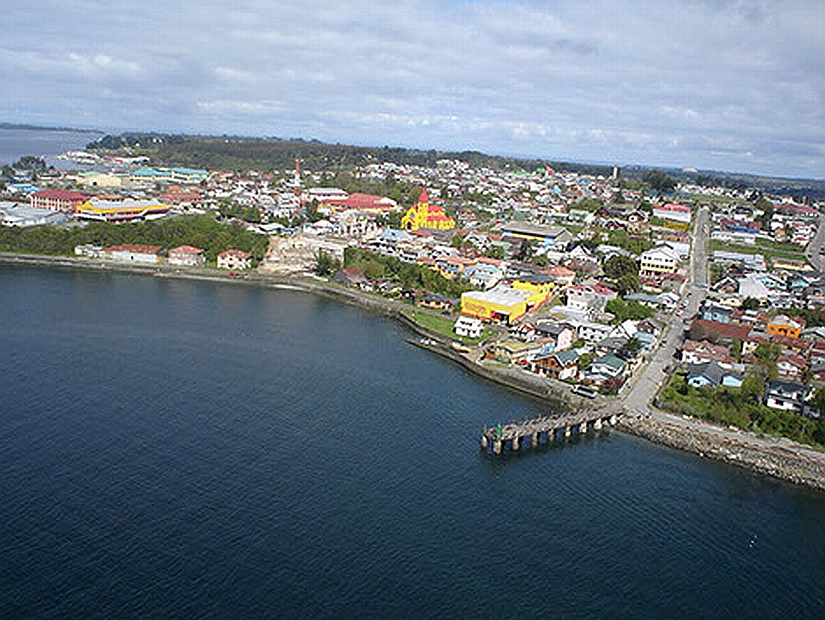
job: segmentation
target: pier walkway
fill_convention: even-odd
[[[590,411],[558,416],[543,416],[526,420],[518,423],[512,423],[485,428],[482,433],[481,440],[481,449],[486,451],[491,448],[494,454],[501,454],[506,447],[513,451],[518,451],[525,439],[529,437],[531,448],[537,448],[543,435],[546,439],[546,443],[551,443],[557,434],[569,437],[575,431],[580,434],[587,433],[589,428],[600,430],[606,425],[612,426],[616,424],[619,414],[614,411],[591,410]]]

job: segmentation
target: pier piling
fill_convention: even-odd
[[[573,433],[575,428],[578,434],[585,435],[588,431],[588,425],[592,423],[593,431],[599,431],[609,424],[615,424],[619,414],[611,414],[598,410],[591,410],[558,416],[541,416],[518,423],[514,422],[484,429],[480,442],[481,450],[487,450],[492,444],[492,452],[497,455],[503,453],[506,447],[513,451],[519,451],[522,447],[522,441],[529,439],[531,448],[535,449],[541,444],[541,433],[546,433],[548,445],[555,440],[556,433],[563,434],[568,439]]]

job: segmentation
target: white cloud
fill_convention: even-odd
[[[825,4],[819,0],[703,0],[687,2],[540,0],[411,0],[407,2],[302,0],[299,4],[261,0],[216,0],[203,4],[172,0],[161,4],[44,0],[34,10],[30,2],[11,0],[2,17],[4,38],[0,45],[0,80],[11,85],[0,105],[0,116],[22,121],[20,109],[68,125],[82,108],[104,125],[147,129],[301,135],[335,141],[513,152],[555,158],[662,164],[688,162],[696,166],[818,176],[825,174],[825,36]],[[118,105],[88,97],[90,92],[109,92]],[[737,146],[719,151],[713,142]],[[78,30],[95,36],[77,37]]]

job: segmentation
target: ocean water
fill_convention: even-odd
[[[0,618],[825,618],[825,495],[764,478],[609,431],[499,459],[477,449],[481,425],[542,412],[543,404],[472,377],[457,367],[407,343],[412,334],[390,319],[306,294],[226,284],[177,281],[142,276],[0,265]]]
[[[88,167],[76,163],[55,159],[55,156],[71,150],[82,150],[90,142],[98,138],[101,134],[91,133],[50,130],[12,129],[0,129],[0,166],[14,164],[21,156],[28,155],[42,157],[51,165],[63,170]]]

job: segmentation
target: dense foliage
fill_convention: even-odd
[[[607,302],[605,310],[615,316],[614,322],[618,324],[626,320],[639,320],[653,317],[655,313],[652,309],[634,300],[627,301],[619,297]]]
[[[769,408],[762,404],[762,397],[764,393],[764,379],[754,376],[747,377],[741,388],[716,387],[693,388],[687,384],[685,371],[675,373],[668,385],[662,392],[658,400],[659,406],[675,413],[706,418],[722,424],[730,424],[745,429],[776,435],[811,444],[825,445],[825,416],[815,420],[792,413]]]
[[[346,248],[344,255],[344,268],[360,268],[367,278],[373,279],[386,277],[398,282],[406,290],[424,289],[431,292],[445,295],[457,299],[462,293],[474,289],[467,282],[459,280],[452,280],[445,278],[440,274],[425,266],[403,262],[396,258],[382,255],[357,248]]]
[[[301,158],[304,167],[317,171],[334,171],[381,162],[387,162],[405,165],[435,166],[438,160],[444,158],[462,161],[476,167],[482,166],[498,170],[523,170],[532,171],[549,164],[557,171],[599,175],[608,175],[613,168],[605,166],[492,156],[476,151],[448,152],[432,150],[418,150],[385,146],[373,147],[323,143],[317,140],[285,139],[273,138],[170,136],[158,134],[126,134],[119,136],[106,136],[90,144],[87,148],[98,149],[119,149],[125,147],[149,149],[156,163],[160,164],[212,169],[237,170],[256,169],[260,170],[287,169],[293,167],[296,157]]]
[[[648,170],[642,174],[642,181],[650,186],[653,190],[669,192],[673,190],[676,184],[676,180],[666,173],[658,170]]]
[[[634,259],[620,255],[610,256],[604,263],[603,268],[605,276],[611,279],[613,284],[621,295],[637,290],[639,286],[638,273],[639,275],[639,266]]]
[[[218,253],[233,248],[250,253],[255,263],[263,259],[268,247],[268,236],[248,231],[241,225],[221,223],[206,215],[197,215],[162,219],[148,222],[124,224],[113,224],[101,222],[93,222],[81,227],[61,227],[47,226],[25,229],[0,227],[0,251],[49,255],[72,255],[76,245],[89,244],[104,246],[132,243],[164,246],[170,248],[182,245],[190,245],[204,249],[207,262],[214,262]]]

